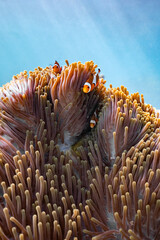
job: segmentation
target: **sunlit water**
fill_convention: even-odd
[[[53,63],[56,59],[62,66],[67,58],[69,62],[94,60],[100,66],[102,74],[104,74],[107,81],[106,86],[112,85],[115,86],[125,85],[128,89],[130,93],[139,91],[144,94],[145,101],[160,109],[160,46],[159,42],[160,36],[160,1],[146,0],[136,1],[116,0],[99,1],[93,0],[69,0],[71,1],[63,0],[52,1],[42,0],[27,1],[19,0],[0,0],[0,54],[1,58],[0,65],[0,85],[1,85],[11,80],[12,76],[24,70],[32,70],[38,66],[44,67]]]

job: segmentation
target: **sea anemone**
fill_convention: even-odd
[[[59,74],[55,75],[53,67],[49,66],[44,69],[39,67],[27,75],[26,71],[14,77],[11,82],[3,86],[0,90],[0,179],[1,186],[0,193],[0,239],[5,240],[68,240],[89,239],[98,240],[107,239],[158,240],[160,236],[160,129],[160,120],[154,108],[144,103],[144,98],[137,93],[129,95],[126,87],[106,89],[102,81],[92,91],[87,94],[83,92],[83,86],[91,74],[95,74],[97,65],[91,61],[84,64],[78,63],[67,64]],[[90,129],[90,120],[95,110],[98,114],[98,122],[94,128]]]

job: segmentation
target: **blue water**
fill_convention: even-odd
[[[45,0],[0,0],[0,85],[1,85],[11,80],[12,76],[24,70],[32,70],[38,66],[44,67],[53,63],[56,59],[62,66],[67,58],[69,62],[94,60],[100,67],[107,81],[106,86],[108,86],[111,82],[113,86],[125,85],[128,89],[130,93],[139,91],[144,94],[145,101],[160,109],[160,13],[160,0],[101,0],[55,0],[57,1]]]

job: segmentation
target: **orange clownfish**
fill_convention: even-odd
[[[90,120],[90,128],[94,128],[96,124],[98,121],[97,111],[95,111]]]
[[[94,88],[98,86],[99,82],[99,77],[100,69],[98,69],[98,73],[96,74],[91,73],[90,77],[89,78],[85,83],[83,87],[83,91],[84,93],[88,93],[92,91]]]
[[[59,74],[58,73],[60,74],[62,70],[62,66],[61,68],[59,64],[56,60],[55,63],[53,67],[53,70],[55,74]]]

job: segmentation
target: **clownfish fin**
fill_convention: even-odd
[[[55,65],[60,66],[59,64],[55,59]]]

